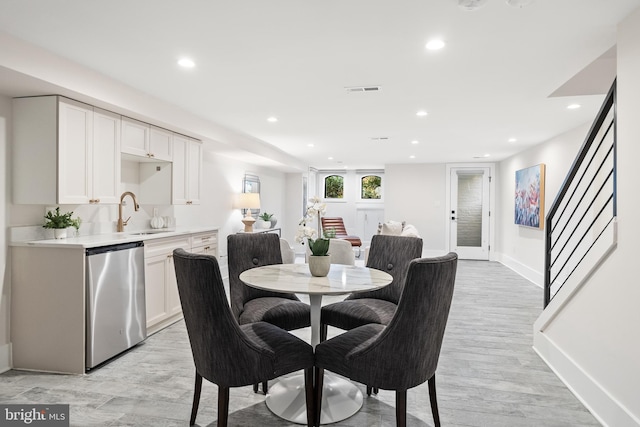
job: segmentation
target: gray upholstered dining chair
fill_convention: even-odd
[[[415,259],[410,263],[404,288],[396,312],[388,325],[372,324],[361,326],[318,344],[315,349],[315,360],[316,426],[321,413],[323,374],[326,369],[361,383],[388,390],[396,390],[396,414],[397,426],[404,427],[406,423],[407,390],[428,381],[430,400],[435,426],[440,427],[436,393],[435,375],[453,294],[457,263],[457,254],[451,253],[442,257]]]
[[[227,426],[230,387],[236,387],[259,383],[304,368],[308,426],[313,425],[313,350],[310,345],[272,324],[261,322],[239,325],[232,315],[227,299],[218,263],[214,256],[188,253],[182,249],[176,249],[173,253],[178,289],[196,370],[194,396],[190,421],[190,425],[194,425],[198,409],[203,378],[218,385],[218,427]]]
[[[328,325],[345,330],[350,330],[356,327],[371,323],[388,324],[395,312],[404,285],[405,279],[410,261],[421,256],[423,243],[421,238],[399,236],[381,235],[374,235],[371,242],[369,255],[366,266],[372,268],[387,272],[394,277],[392,283],[383,288],[373,291],[351,294],[345,300],[324,306],[321,311],[321,341],[326,340]]]
[[[298,297],[294,294],[272,292],[249,287],[239,279],[241,273],[251,268],[282,263],[280,240],[277,234],[271,233],[241,233],[229,235],[227,239],[228,264],[231,307],[234,316],[240,325],[262,321],[270,323],[288,331],[310,326],[310,306],[300,301]],[[268,384],[263,382],[263,393],[267,392]],[[258,392],[256,384],[254,391]]]

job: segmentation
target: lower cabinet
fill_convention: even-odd
[[[147,329],[148,334],[154,333],[181,317],[181,309],[173,260],[173,250],[179,248],[189,251],[191,246],[189,236],[175,238],[159,239],[145,242],[145,290]]]
[[[182,317],[181,304],[178,291],[173,258],[173,250],[179,248],[196,253],[204,253],[217,256],[217,230],[176,237],[149,240],[145,241],[145,289],[147,329],[148,334],[154,333],[169,325]]]

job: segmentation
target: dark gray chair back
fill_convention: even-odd
[[[241,233],[237,234],[230,234],[227,239],[227,244],[229,275],[230,295],[232,311],[237,320],[244,310],[244,304],[252,299],[264,297],[274,297],[299,300],[294,294],[279,293],[256,289],[248,286],[239,279],[239,275],[246,270],[262,266],[278,264],[282,264],[279,235],[273,233],[262,233],[258,234]]]
[[[206,379],[216,384],[227,387],[242,386],[262,381],[266,372],[272,369],[260,349],[248,341],[233,316],[228,303],[218,263],[214,256],[189,253],[178,248],[174,253],[174,261],[178,288],[186,326],[197,372]]]
[[[395,314],[390,323],[372,343],[354,351],[350,355],[353,379],[387,390],[406,390],[423,383],[434,375],[438,361],[453,294],[457,264],[457,254],[451,253],[441,257],[417,259],[410,262],[404,289]]]
[[[403,289],[409,265],[412,259],[421,258],[423,243],[421,238],[399,236],[381,235],[374,235],[372,239],[366,266],[372,268],[386,272],[393,276],[393,282],[389,285],[385,287],[374,291],[352,294],[346,299],[374,298],[388,301],[397,304]]]

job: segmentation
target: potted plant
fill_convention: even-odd
[[[273,216],[273,214],[270,214],[266,212],[263,213],[259,215],[259,217],[262,221],[263,222],[259,225],[263,228],[270,228],[271,226],[271,219]]]
[[[330,257],[328,253],[330,240],[325,237],[318,237],[319,235],[315,228],[308,226],[308,224],[313,222],[317,216],[319,223],[321,214],[325,209],[315,203],[307,209],[307,215],[300,221],[298,231],[296,235],[296,242],[303,244],[307,242],[312,254],[309,258],[309,268],[312,275],[318,277],[323,277],[327,275],[330,269]]]
[[[45,221],[43,228],[52,229],[54,230],[54,237],[57,239],[62,239],[67,237],[67,228],[74,227],[78,231],[82,220],[79,217],[72,219],[73,211],[65,213],[60,213],[60,208],[56,206],[55,212],[49,211],[47,213],[44,217]]]

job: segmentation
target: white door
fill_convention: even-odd
[[[364,247],[369,245],[373,236],[377,233],[378,224],[384,222],[384,209],[358,209],[356,212],[356,228],[354,234],[360,237]]]
[[[490,168],[486,167],[478,168],[451,168],[450,211],[450,250],[457,253],[460,259],[489,260],[489,234]]]

